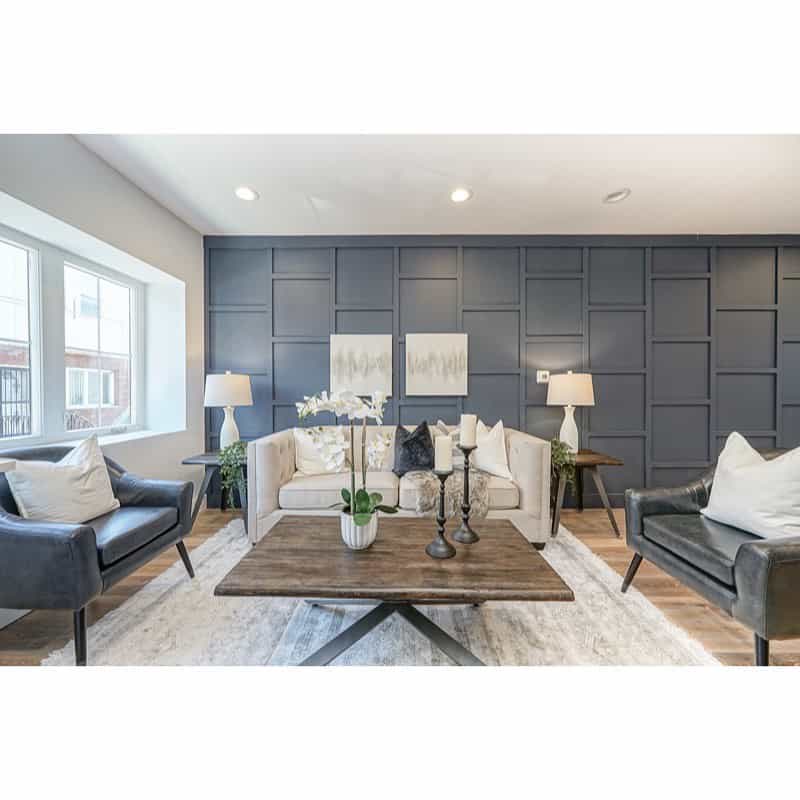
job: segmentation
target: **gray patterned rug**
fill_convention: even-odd
[[[88,630],[89,664],[102,665],[293,665],[307,656],[367,612],[365,606],[313,606],[295,599],[214,598],[213,588],[250,548],[241,522],[236,519],[191,553],[197,579],[190,581],[179,561]],[[558,539],[549,542],[543,554],[574,591],[574,603],[488,603],[480,607],[464,606],[421,607],[424,612],[489,665],[711,665],[719,663],[633,587],[625,596],[619,592],[620,577],[562,526]],[[344,665],[450,665],[448,658],[398,616],[393,615],[333,663]],[[42,663],[48,666],[73,664],[73,642],[49,655]]]

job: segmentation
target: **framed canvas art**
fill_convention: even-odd
[[[360,396],[367,396],[376,390],[380,390],[390,397],[392,390],[392,335],[330,335],[330,392],[350,391]]]
[[[406,364],[405,394],[409,396],[467,396],[468,378],[468,335],[461,333],[456,334],[407,334],[405,338]]]

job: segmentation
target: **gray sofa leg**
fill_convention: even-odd
[[[620,592],[625,593],[629,587],[635,576],[642,561],[642,556],[636,552],[633,557],[623,580]]]
[[[73,613],[75,660],[76,666],[86,666],[87,662],[87,638],[86,611],[85,607]]]
[[[182,561],[189,575],[189,577],[193,579],[195,575],[189,555],[183,540],[177,543],[176,547],[180,555]]]
[[[769,666],[769,640],[764,639],[757,634],[755,634],[755,658],[757,666]]]

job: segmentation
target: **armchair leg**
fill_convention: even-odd
[[[189,577],[193,579],[195,575],[189,555],[185,545],[183,541],[179,541],[176,546],[182,561],[189,575]]]
[[[636,553],[633,557],[623,580],[620,592],[625,593],[629,587],[635,576],[643,559],[640,554]]]
[[[86,666],[87,662],[87,638],[86,611],[85,607],[73,613],[75,660],[76,666]]]
[[[757,666],[769,666],[769,640],[764,639],[757,634],[755,634],[755,658]]]

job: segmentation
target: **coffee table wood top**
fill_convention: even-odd
[[[380,600],[412,603],[504,601],[573,601],[573,592],[546,561],[508,520],[478,520],[471,523],[482,539],[474,545],[457,545],[456,557],[436,561],[425,554],[425,547],[437,533],[434,519],[381,516],[377,540],[368,550],[350,551],[341,539],[338,516],[284,516],[274,527],[229,573],[214,590],[217,596],[269,596]]]

